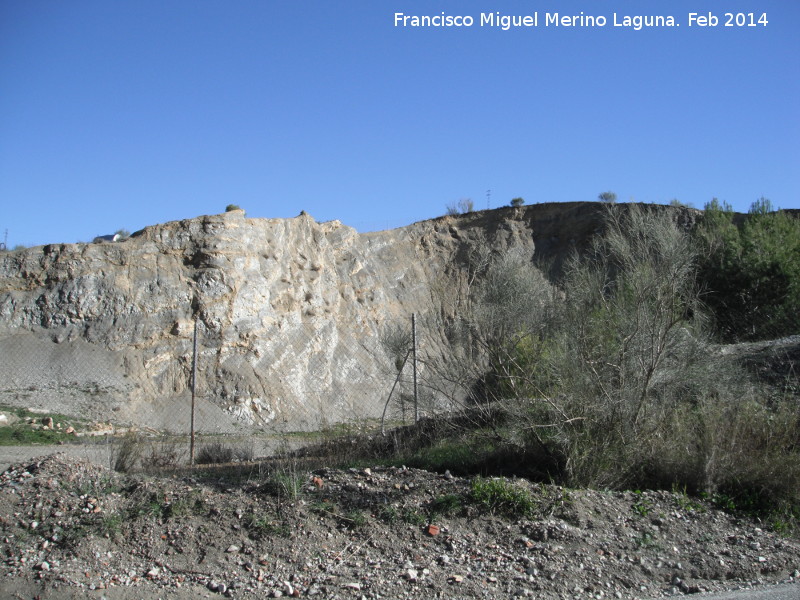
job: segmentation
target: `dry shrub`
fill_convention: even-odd
[[[122,438],[113,438],[110,459],[112,468],[119,472],[128,473],[138,470],[155,470],[174,469],[186,462],[187,453],[186,442],[166,435],[158,436],[150,436],[134,431],[129,431]]]
[[[452,399],[455,406],[489,407],[507,417],[479,425],[507,448],[516,448],[519,455],[539,464],[544,477],[571,486],[629,488],[685,486],[695,491],[732,498],[736,505],[760,510],[800,508],[800,434],[796,397],[779,399],[750,385],[741,366],[709,342],[697,276],[698,251],[687,231],[667,213],[630,206],[608,207],[605,232],[587,252],[569,263],[555,293],[548,292],[531,263],[495,261],[470,288],[470,299],[463,304],[452,361],[442,360],[441,374],[452,366],[450,381],[461,381],[453,390],[470,390]]]
[[[128,431],[125,435],[118,439],[114,438],[112,442],[110,457],[111,468],[118,472],[125,473],[129,473],[136,469],[140,461],[144,451],[143,443],[140,435],[134,431]]]
[[[201,446],[195,458],[196,464],[224,464],[233,462],[235,453],[233,448],[220,442],[213,442]]]
[[[251,462],[254,458],[254,451],[251,445],[232,445],[221,442],[211,442],[201,446],[195,458],[196,464],[225,464],[235,462]]]
[[[795,401],[767,402],[754,391],[737,398],[707,397],[695,405],[676,412],[670,437],[653,445],[650,459],[652,482],[665,486],[670,482],[677,482],[699,493],[728,499],[732,506],[756,512],[790,512],[800,510],[800,432]]]

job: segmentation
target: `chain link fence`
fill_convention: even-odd
[[[68,445],[97,445],[101,439],[108,455],[105,459],[113,466],[132,437],[149,440],[151,448],[138,456],[139,464],[208,462],[208,448],[215,448],[219,459],[250,460],[301,447],[320,440],[380,431],[407,424],[450,407],[441,379],[434,378],[431,358],[440,344],[439,335],[410,316],[346,324],[318,318],[278,323],[257,339],[211,327],[200,320],[187,323],[169,348],[112,350],[79,339],[46,338],[22,332],[0,338],[0,410],[9,426],[47,429],[59,435],[70,429],[70,435],[53,438]]]

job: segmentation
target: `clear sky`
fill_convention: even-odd
[[[498,207],[521,195],[527,203],[595,200],[601,191],[615,191],[620,201],[668,202],[674,198],[700,208],[714,196],[744,212],[761,195],[783,208],[800,208],[800,3],[796,0],[345,0],[0,0],[0,242],[7,228],[9,246],[92,240],[95,235],[223,211],[227,204],[238,204],[252,217],[294,217],[303,209],[319,221],[338,219],[363,231],[398,226],[444,214],[446,205],[470,197],[477,208]],[[472,27],[395,27],[395,13],[473,17]],[[538,27],[481,27],[480,13],[539,16]],[[625,15],[673,15],[678,27],[614,27],[614,13],[621,22]],[[545,25],[546,14],[577,15],[606,17],[605,27]],[[724,12],[766,14],[767,26],[726,27]],[[716,27],[689,26],[691,12],[718,17]]]

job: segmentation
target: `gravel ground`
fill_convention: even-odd
[[[236,480],[228,473],[158,476],[122,475],[80,458],[60,454],[13,466],[0,476],[0,589],[6,598],[247,598],[316,596],[322,598],[458,598],[617,599],[654,598],[800,581],[800,539],[777,536],[761,524],[718,511],[710,505],[674,492],[605,492],[534,485],[522,480],[478,480],[504,493],[482,498],[476,494],[474,480],[403,468],[378,467],[367,469],[305,471],[296,463],[238,469]]]
[[[0,446],[0,471],[4,471],[14,465],[31,462],[38,457],[59,453],[86,460],[101,465],[110,465],[112,449],[110,444],[104,443],[86,444],[41,445],[11,446]]]

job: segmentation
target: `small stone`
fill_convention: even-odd
[[[347,583],[343,585],[344,588],[349,589],[355,590],[359,590],[362,588],[361,587],[360,583],[356,582],[350,582],[352,583]]]
[[[405,576],[408,581],[413,582],[417,581],[419,574],[417,570],[415,569],[410,568],[405,571]]]
[[[462,575],[453,575],[449,577],[448,581],[458,584],[463,582],[463,578],[464,579]]]
[[[432,524],[429,524],[426,529],[427,534],[431,536],[437,536],[440,532],[440,527],[436,525]]]
[[[146,574],[148,578],[157,578],[160,573],[160,569],[157,567],[153,567],[153,568],[149,570]]]
[[[226,553],[237,553],[240,551],[240,547],[236,545],[231,545],[226,549]]]
[[[50,566],[48,562],[44,561],[38,565],[37,569],[41,571],[48,571],[50,570]]]

